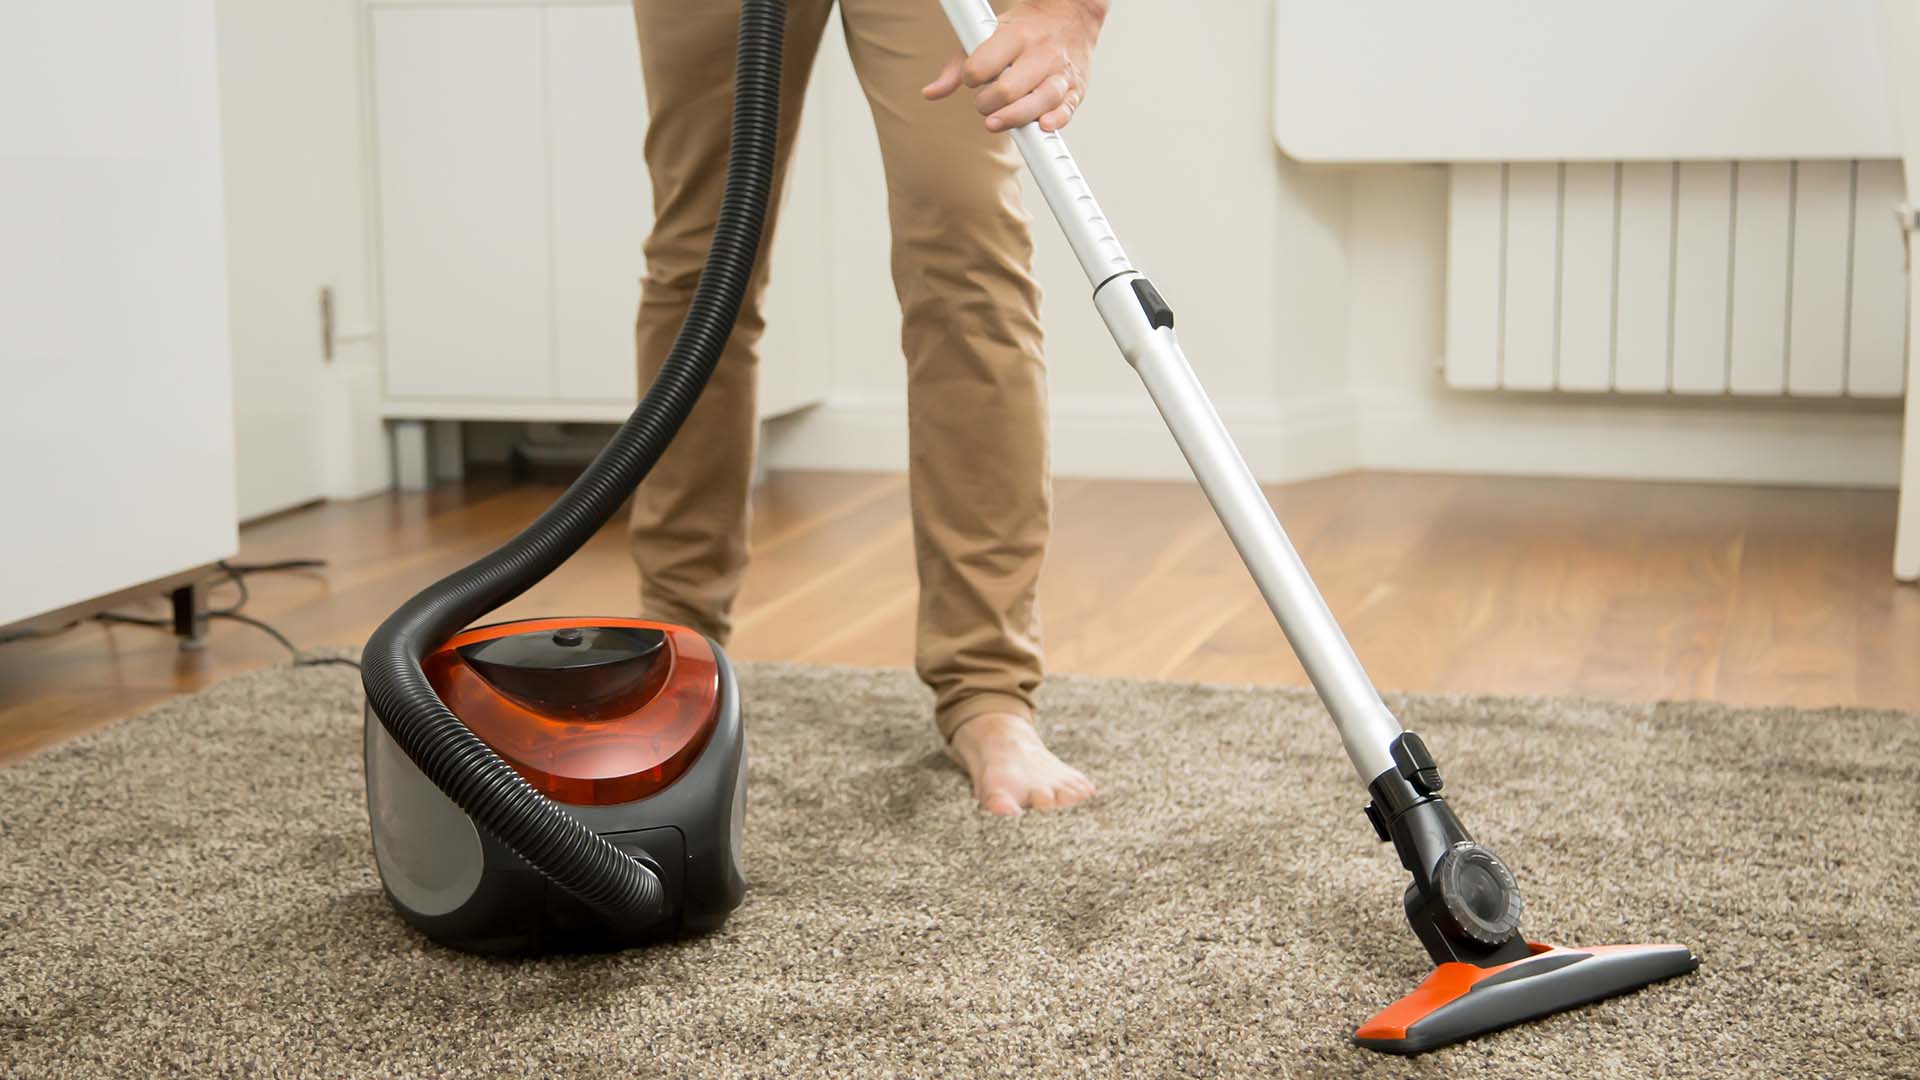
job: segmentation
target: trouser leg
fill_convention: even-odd
[[[964,722],[989,711],[1029,714],[1043,667],[1037,586],[1051,525],[1046,403],[1038,288],[1032,276],[1030,221],[1022,205],[1018,154],[1007,137],[986,132],[967,94],[928,104],[919,90],[960,47],[938,3],[895,0],[842,0],[842,11],[854,66],[871,107],[886,168],[893,242],[892,272],[902,309],[909,392],[911,502],[919,580],[916,668],[936,694],[936,721],[947,738]]]
[[[748,562],[749,496],[757,431],[756,392],[757,345],[764,328],[762,305],[774,225],[809,73],[831,6],[831,0],[789,0],[777,169],[758,270],[717,368],[689,419],[637,492],[631,517],[630,546],[641,577],[641,610],[650,617],[688,625],[724,642],[731,629],[731,609]],[[739,0],[634,0],[650,119],[644,148],[654,193],[655,221],[645,246],[647,268],[635,330],[640,380],[644,389],[663,364],[695,292],[722,200],[731,124]]]

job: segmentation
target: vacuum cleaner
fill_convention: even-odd
[[[698,291],[668,358],[632,416],[558,501],[509,543],[409,600],[377,629],[363,652],[366,774],[375,859],[389,900],[405,919],[438,943],[477,952],[613,949],[719,928],[746,891],[740,856],[746,777],[739,691],[721,647],[690,629],[629,618],[557,618],[467,628],[553,571],[603,525],[650,469],[690,411],[729,335],[757,255],[774,159],[784,0],[743,0],[725,197]],[[1093,301],[1125,358],[1138,373],[1326,706],[1370,799],[1365,815],[1411,876],[1402,904],[1415,935],[1438,966],[1418,988],[1373,1017],[1354,1036],[1362,1047],[1412,1054],[1693,971],[1700,961],[1683,944],[1564,948],[1530,942],[1518,927],[1523,903],[1512,871],[1463,827],[1444,798],[1441,770],[1418,735],[1402,730],[1373,687],[1179,348],[1171,306],[1128,258],[1061,137],[1030,124],[1011,133],[1093,287]],[[997,26],[988,0],[940,0],[968,53]]]
[[[746,886],[740,858],[746,772],[739,691],[719,645],[688,628],[618,617],[544,619],[466,628],[548,576],[608,522],[662,454],[694,405],[730,336],[758,256],[775,162],[785,0],[743,0],[737,48],[730,150],[716,227],[693,300],[668,355],[631,416],[555,503],[501,547],[408,600],[379,626],[363,649],[366,779],[374,855],[386,894],[403,918],[440,944],[489,954],[612,949],[717,929],[743,898]]]

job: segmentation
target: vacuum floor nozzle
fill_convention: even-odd
[[[1355,1033],[1355,1041],[1368,1049],[1404,1055],[1416,1054],[1570,1008],[1628,992],[1697,969],[1700,961],[1687,946],[1674,944],[1626,945],[1568,948],[1529,943],[1530,957],[1486,969],[1463,961],[1440,964],[1418,988],[1378,1013]]]

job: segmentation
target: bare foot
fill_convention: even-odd
[[[984,714],[967,721],[956,731],[947,748],[948,755],[965,769],[972,780],[975,796],[983,809],[998,816],[1018,816],[1028,808],[1043,810],[1063,809],[1084,801],[1097,793],[1094,785],[1082,772],[1065,764],[1046,748],[1030,721],[1016,714]]]

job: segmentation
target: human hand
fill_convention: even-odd
[[[1044,131],[1057,131],[1066,126],[1085,98],[1091,55],[1107,13],[1108,0],[1023,0],[999,18],[998,29],[969,56],[953,58],[922,92],[929,101],[947,98],[964,86],[976,89],[975,102],[989,131],[1006,131],[1037,120]]]

